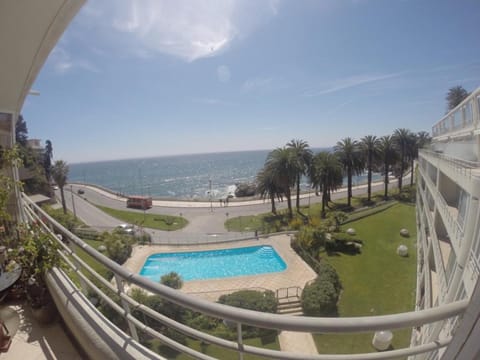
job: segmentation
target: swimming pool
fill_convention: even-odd
[[[272,246],[261,245],[259,246],[205,251],[166,253],[160,253],[149,256],[140,272],[141,275],[154,281],[158,282],[163,275],[173,271],[179,274],[184,281],[206,279],[233,277],[238,276],[263,274],[283,271],[288,267]]]

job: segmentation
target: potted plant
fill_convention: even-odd
[[[30,305],[34,316],[39,322],[45,324],[54,320],[56,313],[56,307],[49,293],[45,280],[45,276],[48,271],[54,267],[61,265],[61,259],[58,250],[59,245],[52,238],[50,234],[41,229],[39,225],[35,224],[24,225],[17,225],[17,230],[18,238],[14,241],[15,245],[11,247],[9,255],[10,262],[6,270],[19,265],[22,269],[22,274],[18,282],[17,286],[23,290]]]
[[[0,236],[1,244],[8,248],[7,256],[0,263],[0,270],[8,272],[17,272],[21,266],[21,274],[13,289],[8,290],[16,297],[26,296],[31,306],[34,316],[42,323],[50,321],[56,313],[56,309],[48,291],[45,280],[45,274],[52,268],[60,265],[61,259],[57,250],[59,245],[48,233],[37,224],[15,224],[12,220],[7,207],[8,202],[15,187],[22,189],[22,184],[15,181],[11,175],[11,168],[20,166],[20,159],[18,148],[4,149],[0,147]]]

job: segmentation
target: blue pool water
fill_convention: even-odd
[[[140,272],[141,275],[156,282],[160,280],[161,276],[173,271],[179,274],[184,281],[205,279],[222,278],[249,275],[254,275],[284,271],[287,266],[283,260],[271,246],[260,246],[206,251],[191,252],[161,253],[149,256]]]

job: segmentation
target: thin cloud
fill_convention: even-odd
[[[352,76],[346,78],[338,79],[330,83],[325,84],[325,88],[321,90],[312,90],[308,91],[303,94],[306,97],[314,97],[336,92],[359,86],[384,80],[399,77],[404,73],[392,73],[390,74],[365,74]]]
[[[209,105],[230,105],[233,103],[216,98],[193,98],[192,100],[197,103],[199,103]]]
[[[473,82],[479,83],[480,81],[480,77],[468,77],[470,78],[465,78],[453,80],[450,80],[449,83],[457,83],[459,84]]]
[[[224,65],[222,65],[217,68],[217,76],[220,82],[221,82],[225,83],[229,81],[231,77],[230,68]]]
[[[92,72],[99,72],[99,69],[89,61],[85,59],[73,59],[69,53],[63,47],[59,46],[53,50],[50,58],[52,62],[53,66],[55,72],[59,74],[64,74],[75,69],[81,69],[86,70]]]
[[[354,102],[355,100],[356,99],[351,99],[344,102],[343,102],[325,113],[325,115],[331,115],[337,112],[348,105]]]
[[[258,77],[260,78],[255,78],[249,79],[244,82],[242,86],[242,91],[246,92],[259,91],[263,91],[268,90],[272,88],[273,80],[273,78],[269,77]]]
[[[153,53],[160,53],[172,55],[188,61],[193,61],[201,58],[215,56],[226,50],[236,38],[242,38],[248,35],[278,13],[278,1],[247,2],[239,0],[224,0],[216,3],[210,0],[179,0],[175,1],[163,0],[105,0],[89,7],[83,14],[85,23],[91,25],[96,23],[91,19],[114,19],[102,25],[92,25],[102,27],[106,37],[122,37],[122,42],[129,41],[128,51],[133,54],[144,53],[137,48]]]

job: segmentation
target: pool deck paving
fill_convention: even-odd
[[[281,350],[286,352],[290,352],[298,354],[313,355],[317,355],[318,353],[315,343],[311,334],[303,332],[283,331],[279,334],[278,338]]]

